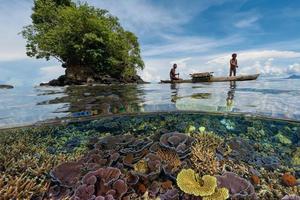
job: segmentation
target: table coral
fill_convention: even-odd
[[[229,193],[228,189],[224,188],[219,188],[221,189],[216,189],[215,193],[211,194],[213,195],[203,197],[203,200],[225,200],[229,198]]]
[[[106,196],[110,196],[117,200],[122,199],[122,198],[126,193],[128,189],[128,187],[125,181],[121,176],[121,171],[116,168],[108,167],[106,168],[101,168],[93,172],[90,172],[83,177],[82,181],[82,185],[81,185],[77,188],[73,197],[73,199],[90,199],[94,197],[100,197],[97,199],[106,198],[108,197]]]
[[[213,194],[214,193],[217,186],[217,180],[216,178],[212,176],[206,175],[201,178],[196,174],[194,170],[190,169],[184,169],[178,174],[177,179],[177,184],[178,186],[183,192],[197,196],[208,196]]]
[[[253,199],[257,199],[257,198],[253,185],[248,181],[247,180],[240,177],[234,173],[230,172],[226,172],[221,176],[216,176],[216,177],[218,181],[218,187],[222,188],[226,188],[229,190],[230,196],[233,199],[246,199],[244,198]]]

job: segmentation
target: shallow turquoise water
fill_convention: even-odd
[[[122,113],[158,112],[169,111],[188,111],[225,112],[244,113],[254,115],[261,115],[270,117],[300,120],[300,79],[261,78],[256,81],[229,83],[230,82],[217,83],[179,84],[175,85],[165,84],[153,84],[121,86],[96,86],[90,87],[84,86],[55,88],[51,87],[17,87],[12,90],[0,90],[0,127],[9,127],[35,123],[40,121],[64,117],[81,117],[93,115],[102,115]]]

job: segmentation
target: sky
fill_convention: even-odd
[[[139,73],[145,81],[157,82],[162,79],[168,79],[170,69],[173,63],[178,63],[178,71],[182,78],[188,78],[189,74],[195,72],[213,71],[217,75],[227,75],[229,70],[229,60],[232,53],[238,53],[238,74],[247,74],[260,73],[266,76],[286,76],[300,73],[300,1],[296,0],[193,0],[186,1],[180,0],[86,0],[91,5],[106,9],[119,18],[121,23],[124,28],[135,33],[139,39],[142,57],[145,63],[145,69]],[[26,85],[34,85],[51,80],[64,73],[64,69],[53,59],[49,61],[28,58],[25,53],[25,42],[20,33],[22,27],[31,24],[30,16],[33,0],[0,0],[0,25],[3,29],[0,33],[0,84],[6,83],[17,86]]]

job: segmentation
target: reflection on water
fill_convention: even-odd
[[[57,88],[49,87],[23,88],[16,88],[12,90],[0,90],[0,127],[36,123],[34,122],[61,117],[81,117],[95,115],[107,115],[123,113],[153,112],[172,111],[194,111],[217,112],[236,112],[256,114],[260,114],[273,117],[296,119],[300,120],[300,80],[284,80],[284,85],[281,79],[262,80],[245,82],[206,83],[188,84],[156,84],[112,86],[77,86]]]
[[[229,90],[227,94],[227,99],[226,99],[228,111],[229,110],[231,111],[233,107],[234,103],[234,98],[236,87],[236,81],[230,81],[230,86]]]

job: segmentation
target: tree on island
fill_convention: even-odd
[[[82,4],[76,4],[69,0],[35,0],[34,3],[32,18],[32,24],[23,28],[22,35],[27,41],[26,47],[28,56],[38,58],[36,59],[44,58],[48,60],[52,57],[60,61],[66,69],[66,75],[59,78],[56,84],[79,84],[84,83],[89,79],[98,82],[105,82],[106,79],[122,82],[136,82],[141,80],[137,74],[137,69],[144,69],[144,64],[140,55],[140,49],[137,37],[131,32],[124,30],[121,26],[117,17],[112,16],[108,11],[90,6],[86,3]]]

